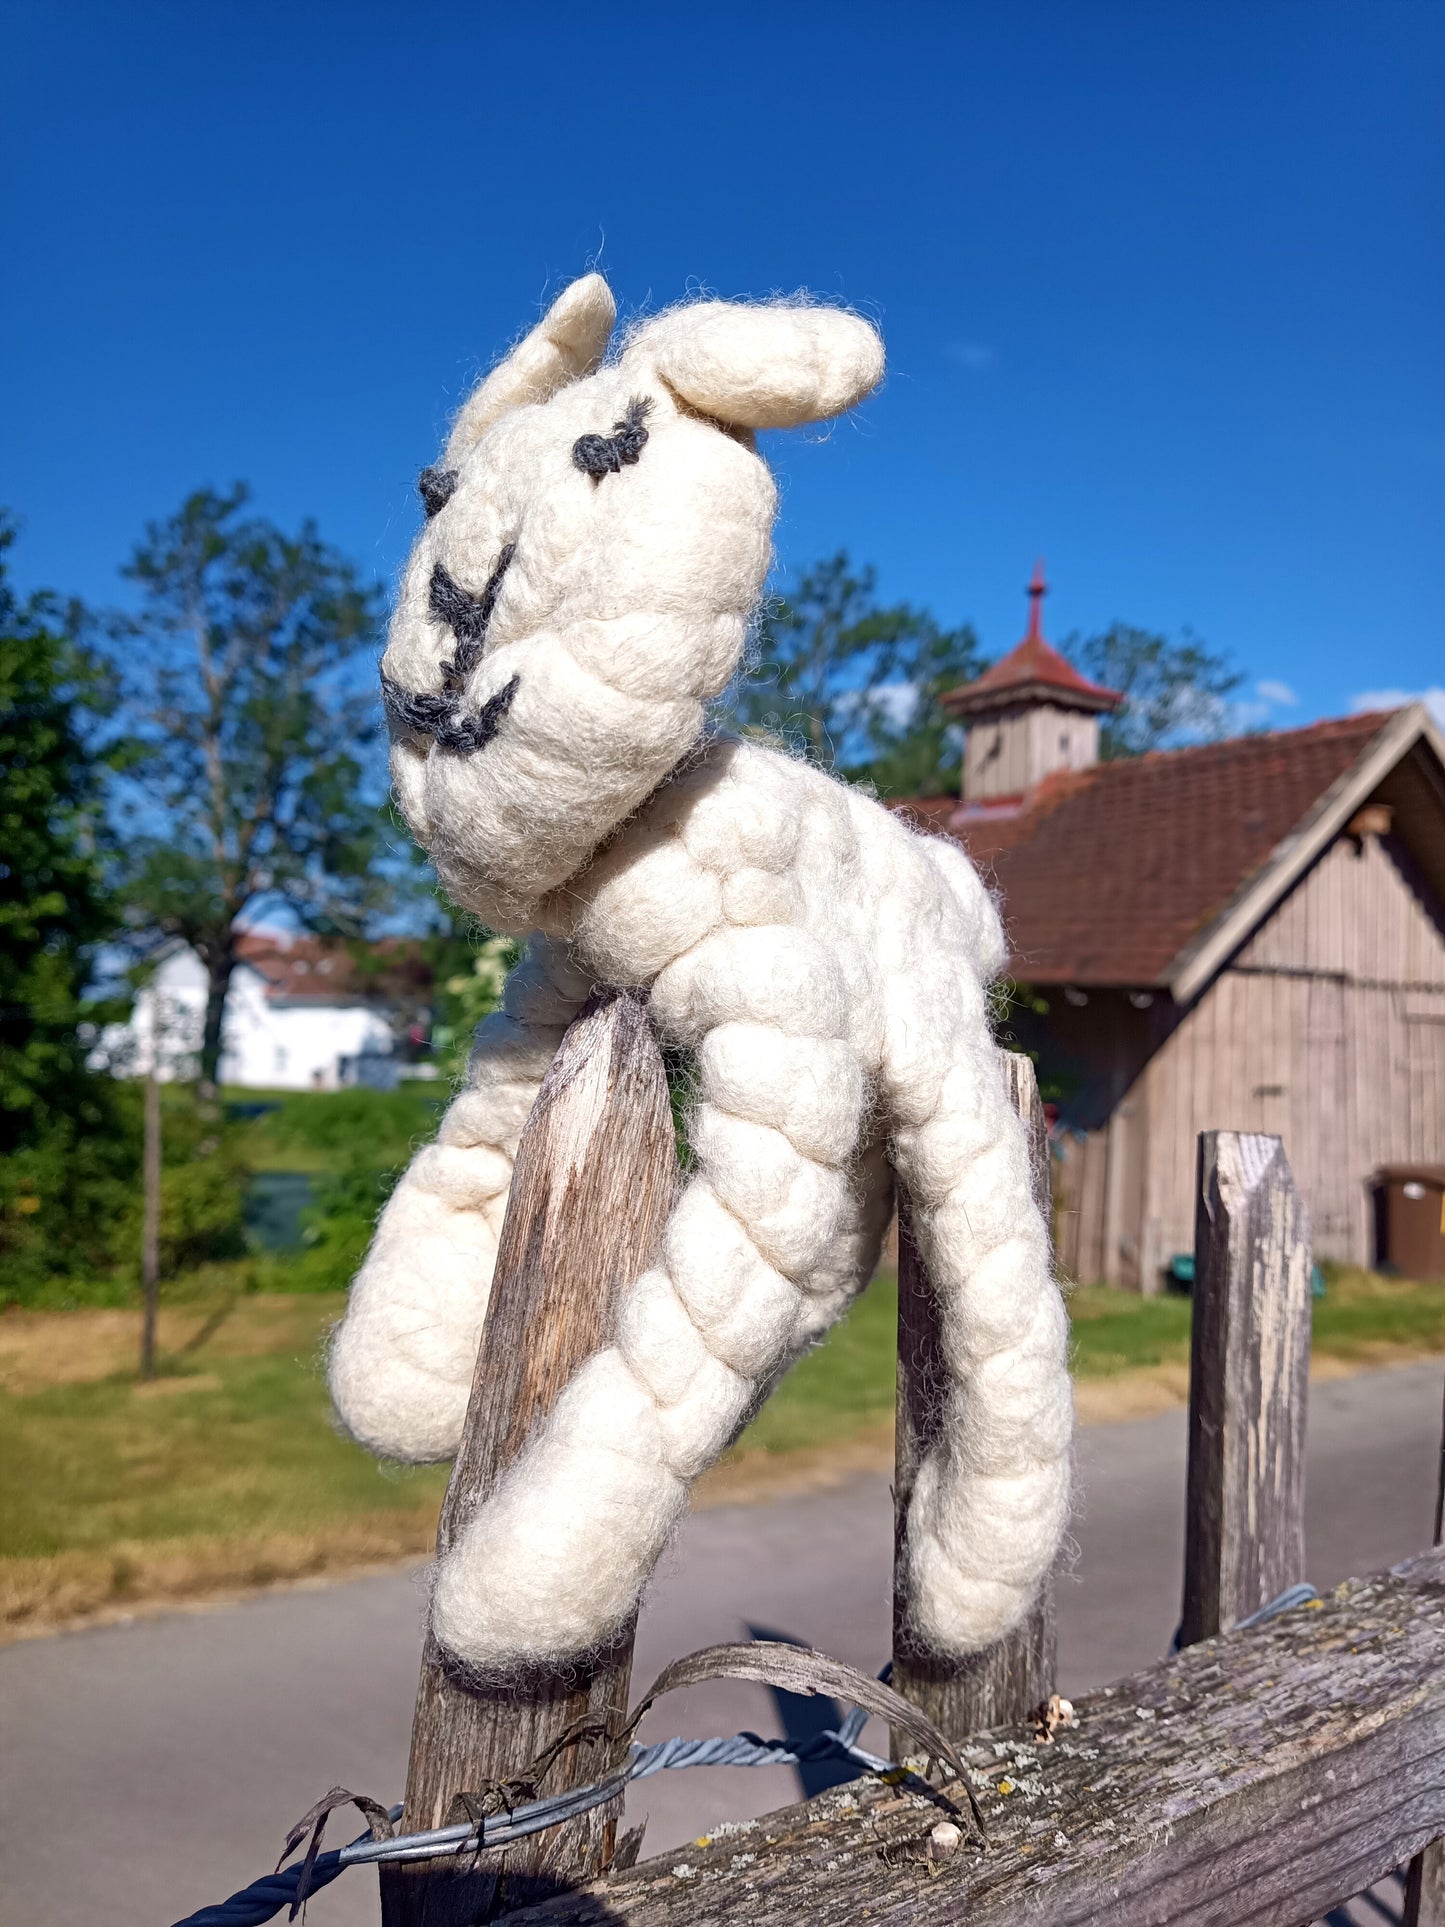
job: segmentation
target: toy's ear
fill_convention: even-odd
[[[863,399],[882,380],[884,348],[875,328],[856,315],[824,307],[706,302],[677,307],[642,327],[629,344],[628,353],[645,354],[671,389],[689,406],[728,425],[753,429],[789,427],[833,417]]]
[[[594,372],[604,356],[615,318],[615,303],[604,278],[594,272],[566,287],[543,319],[482,382],[461,409],[450,436],[442,466],[455,466],[492,422],[516,406],[543,401],[571,381]]]

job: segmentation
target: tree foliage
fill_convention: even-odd
[[[96,948],[115,927],[117,914],[103,874],[105,760],[94,746],[96,722],[107,706],[108,678],[76,639],[72,614],[47,592],[18,598],[9,580],[6,557],[14,539],[14,525],[0,515],[0,1155],[74,1110],[87,1083],[79,1027],[85,1014],[83,997]]]
[[[0,1300],[31,1295],[44,1280],[108,1262],[133,1175],[113,1085],[86,1069],[86,1024],[101,1014],[85,997],[97,950],[116,927],[117,915],[105,873],[105,778],[110,758],[97,745],[97,728],[109,705],[108,675],[76,638],[77,612],[46,591],[21,598],[12,587],[6,559],[16,536],[12,521],[0,514]]]
[[[438,1067],[455,1082],[463,1078],[476,1026],[500,1007],[506,977],[521,955],[521,946],[517,939],[489,934],[471,919],[458,918],[450,928],[423,939],[423,946],[434,971],[432,1044],[438,1055]]]
[[[780,736],[822,765],[877,784],[884,793],[922,795],[944,791],[958,762],[958,743],[937,707],[937,695],[976,674],[981,666],[976,637],[970,626],[944,631],[929,613],[905,603],[881,605],[876,594],[876,571],[866,566],[856,570],[844,551],[805,570],[791,589],[767,604],[760,626],[756,665],[733,697],[733,720],[743,730]]]
[[[376,865],[385,840],[380,788],[369,762],[377,712],[369,674],[358,676],[358,658],[370,656],[380,619],[380,597],[307,521],[293,537],[248,511],[249,493],[239,484],[226,494],[199,490],[169,520],[149,525],[125,573],[142,591],[142,613],[118,626],[134,668],[129,692],[145,754],[137,766],[130,814],[128,904],[141,931],[182,936],[198,952],[208,972],[208,998],[201,1051],[201,1079],[213,1083],[220,1053],[223,1014],[242,916],[266,900],[283,900],[312,928],[358,932],[380,897]]]
[[[1178,641],[1116,621],[1106,632],[1090,637],[1070,636],[1063,645],[1065,652],[1092,679],[1122,693],[1125,699],[1118,711],[1101,719],[1101,758],[1110,760],[1192,742],[1216,740],[1231,732],[1232,722],[1230,699],[1245,680],[1223,654],[1211,651],[1187,629]]]
[[[949,718],[940,705],[941,696],[978,676],[986,664],[971,624],[942,631],[926,611],[919,614],[906,693],[891,714],[885,713],[875,728],[871,757],[847,773],[871,782],[883,797],[929,797],[959,792],[963,735],[960,726]]]

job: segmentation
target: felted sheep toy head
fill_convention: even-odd
[[[440,465],[422,475],[427,521],[407,569],[382,669],[393,734],[392,775],[402,809],[452,895],[496,930],[530,929],[536,901],[575,872],[586,853],[654,789],[698,738],[705,706],[732,678],[769,563],[777,494],[752,432],[831,418],[867,395],[882,376],[883,350],[875,331],[856,316],[827,308],[702,302],[674,309],[634,329],[617,360],[601,366],[616,316],[611,291],[595,273],[573,284],[461,409]]]
[[[584,1363],[440,1561],[430,1611],[440,1648],[487,1674],[567,1659],[603,1644],[625,1626],[698,1475],[717,1459],[793,1360],[826,1335],[874,1273],[899,1180],[939,1304],[944,1367],[939,1424],[909,1498],[907,1587],[912,1627],[926,1646],[955,1654],[988,1645],[1019,1619],[1051,1565],[1067,1514],[1071,1412],[1065,1316],[989,1017],[987,986],[1006,956],[999,914],[963,851],[777,747],[706,729],[705,706],[733,675],[768,564],[776,493],[752,432],[828,418],[863,398],[882,377],[882,344],[866,321],[830,308],[695,302],[638,325],[605,363],[614,303],[598,276],[572,286],[464,405],[441,463],[421,478],[429,519],[411,558],[382,670],[397,796],[450,894],[495,929],[528,935],[498,1011],[479,1026],[465,1086],[390,1197],[331,1349],[330,1386],[344,1426],[378,1454],[415,1462],[450,1457],[462,1433],[520,1133],[565,1030],[599,983],[636,993],[665,1045],[692,1056],[697,1089],[687,1126],[691,1157],[653,1264],[618,1295],[610,1341]]]

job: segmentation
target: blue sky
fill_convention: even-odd
[[[976,623],[991,652],[1021,635],[1031,562],[1048,558],[1051,635],[1125,620],[1172,631],[1188,623],[1250,672],[1252,719],[1286,724],[1348,709],[1363,693],[1445,686],[1445,114],[1445,8],[1357,0],[915,5],[603,6],[366,5],[24,5],[7,9],[0,382],[0,496],[24,518],[16,575],[99,601],[121,598],[116,572],[141,526],[199,483],[249,479],[263,511],[286,523],[308,514],[371,572],[392,579],[418,520],[413,481],[470,381],[566,280],[596,261],[628,312],[673,301],[700,285],[729,296],[807,287],[876,316],[890,346],[887,389],[831,434],[774,439],[785,499],[777,546],[784,570],[842,546],[878,566],[882,591]]]

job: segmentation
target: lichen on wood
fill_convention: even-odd
[[[967,1921],[970,1927],[1080,1927],[1106,1917],[1137,1927],[1283,1927],[1312,1920],[1383,1875],[1445,1829],[1445,1552],[1434,1551],[1378,1577],[1347,1582],[1325,1598],[1254,1628],[1202,1642],[1137,1676],[1075,1701],[1076,1724],[1044,1743],[1030,1724],[994,1729],[963,1748],[989,1825],[988,1848],[968,1837],[942,1862],[928,1851],[940,1808],[906,1787],[859,1781],[507,1918],[570,1927],[664,1927],[745,1921],[748,1927],[843,1927],[862,1920],[920,1927]]]

